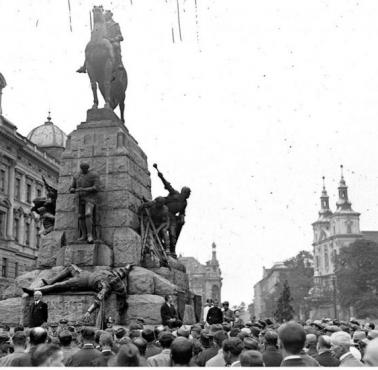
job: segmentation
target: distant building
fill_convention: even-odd
[[[46,195],[42,179],[42,174],[50,185],[57,187],[60,166],[57,160],[51,156],[43,149],[44,145],[59,143],[63,145],[65,141],[56,141],[46,131],[43,137],[38,143],[40,147],[17,132],[17,127],[1,114],[0,117],[0,262],[1,266],[0,281],[0,290],[9,283],[9,279],[13,279],[23,272],[33,267],[38,253],[39,233],[42,227],[37,219],[31,214],[32,200],[37,197]],[[50,131],[62,131],[55,126],[49,123]],[[1,97],[1,86],[5,85],[0,83],[0,95]],[[0,74],[0,82],[3,78]],[[33,140],[33,134],[30,139]]]
[[[335,263],[340,248],[348,246],[358,239],[365,239],[378,241],[378,231],[360,231],[359,218],[360,214],[352,209],[352,205],[348,196],[348,188],[342,172],[338,190],[339,199],[336,203],[336,210],[332,212],[329,205],[329,198],[324,183],[321,198],[320,196],[321,206],[318,219],[312,224],[314,235],[313,247],[314,251],[314,287],[311,291],[309,297],[309,301],[311,305],[311,318],[332,317],[347,318],[354,315],[349,308],[344,308],[340,307],[337,301],[337,284],[334,273]]]
[[[179,257],[179,261],[185,265],[187,273],[189,277],[189,283],[190,289],[194,294],[202,296],[202,303],[204,304],[207,299],[211,299],[221,301],[221,291],[222,283],[221,270],[216,255],[216,244],[212,243],[212,256],[211,260],[207,261],[205,265],[202,264],[193,257]]]
[[[253,300],[254,316],[258,319],[263,319],[269,317],[273,317],[276,307],[273,305],[269,305],[269,296],[275,294],[276,292],[277,285],[287,279],[288,267],[282,262],[277,262],[269,269],[263,267],[263,278],[259,282],[254,285],[254,302]]]

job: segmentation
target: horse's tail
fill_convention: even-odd
[[[125,99],[125,92],[127,88],[128,83],[128,79],[126,70],[123,67],[122,69],[117,71],[114,78],[111,83],[110,100],[110,104],[112,109],[115,109],[119,103],[124,101]]]

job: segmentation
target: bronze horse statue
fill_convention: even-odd
[[[102,6],[94,6],[92,11],[93,15],[93,29],[91,33],[91,38],[85,49],[85,62],[84,71],[87,71],[90,81],[93,94],[93,108],[98,108],[97,84],[105,102],[104,108],[115,109],[119,104],[121,119],[124,123],[124,109],[125,93],[128,82],[127,73],[123,65],[116,65],[116,60],[113,46],[107,37],[106,21],[104,15],[104,10]]]

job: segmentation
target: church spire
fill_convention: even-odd
[[[325,177],[323,176],[322,178],[323,182],[323,186],[322,193],[320,198],[321,202],[321,208],[319,212],[319,218],[325,218],[331,215],[332,213],[329,206],[329,197],[326,190],[325,183]]]
[[[338,189],[339,197],[339,198],[336,204],[337,206],[337,211],[352,211],[351,204],[351,203],[348,198],[348,188],[345,181],[343,171],[343,165],[341,165],[340,168],[341,172],[341,176]]]
[[[217,260],[216,255],[216,245],[214,241],[212,244],[212,261],[216,261]]]

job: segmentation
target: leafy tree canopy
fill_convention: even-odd
[[[341,248],[336,258],[335,269],[336,279],[337,283],[338,297],[340,304],[345,307],[353,306],[358,316],[362,317],[367,316],[374,317],[378,317],[378,252],[378,244],[372,241],[360,239],[347,246]]]

